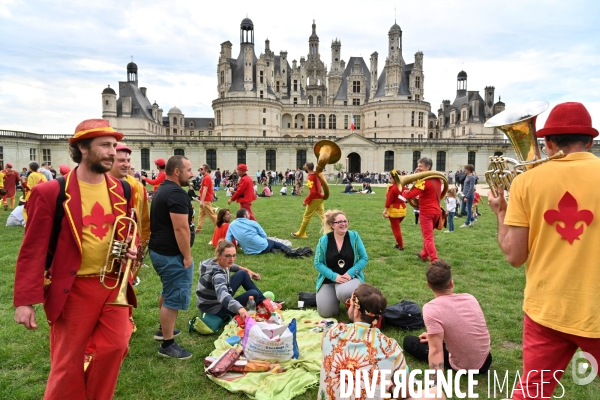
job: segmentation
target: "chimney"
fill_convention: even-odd
[[[140,87],[140,91],[141,91],[144,97],[148,97],[146,96],[147,88],[145,87]]]

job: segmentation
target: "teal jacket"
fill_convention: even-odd
[[[350,277],[359,279],[364,284],[364,279],[363,270],[369,260],[363,243],[357,232],[353,231],[348,231],[352,248],[354,252],[354,264],[347,272]],[[326,278],[335,281],[338,274],[332,271],[326,264],[326,254],[328,243],[328,236],[323,234],[318,243],[316,249],[314,263],[315,267],[319,273],[316,284],[316,290],[318,291]]]

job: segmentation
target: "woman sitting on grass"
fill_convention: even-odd
[[[235,244],[222,239],[217,245],[215,251],[215,257],[201,262],[200,275],[196,291],[197,299],[197,306],[201,312],[213,314],[222,318],[239,315],[244,320],[248,313],[245,308],[251,295],[257,304],[261,303],[265,298],[260,290],[254,285],[253,279],[260,280],[260,275],[234,263],[237,256]],[[233,297],[240,286],[244,288],[245,292],[237,297]],[[230,276],[231,271],[235,274]]]
[[[364,282],[363,270],[369,260],[362,241],[357,232],[348,230],[348,219],[342,211],[336,210],[330,210],[325,213],[325,218],[323,229],[325,233],[320,239],[316,248],[315,267],[319,273],[316,285],[316,291],[317,311],[321,317],[328,318],[338,314],[340,301],[345,302],[359,285]]]
[[[226,208],[222,208],[218,213],[217,218],[216,227],[213,234],[212,239],[210,243],[213,247],[216,247],[220,240],[224,240],[228,229],[231,218],[230,210]],[[234,239],[233,244],[237,245]]]

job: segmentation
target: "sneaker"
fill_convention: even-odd
[[[291,233],[292,237],[297,238],[307,239],[308,237],[307,235],[301,236],[300,236],[296,233]]]
[[[394,248],[400,250],[400,251],[404,251],[404,248],[403,247],[399,247],[399,245],[397,244],[395,244]]]
[[[162,341],[164,340],[163,335],[163,333],[161,329],[160,329],[156,331],[154,336],[154,340],[158,341]],[[173,337],[174,337],[178,336],[181,332],[181,330],[177,329],[175,329],[173,333]]]
[[[416,253],[416,257],[421,261],[423,262],[427,262],[428,261],[427,259],[423,259],[420,254],[421,253]]]
[[[460,228],[469,227],[470,227],[470,225],[464,224],[463,223],[460,227]]]
[[[453,231],[446,230],[446,231],[443,232],[445,233],[452,233]]]
[[[165,357],[169,357],[179,359],[188,359],[192,357],[192,353],[188,351],[183,349],[175,342],[173,344],[166,348],[159,347],[158,354]]]

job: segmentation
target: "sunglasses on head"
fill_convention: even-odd
[[[345,303],[346,308],[350,308],[353,303],[354,303],[355,307],[363,313],[368,316],[375,318],[377,317],[377,315],[373,313],[366,310],[361,310],[359,298],[355,295],[352,295],[351,298],[347,299]]]

